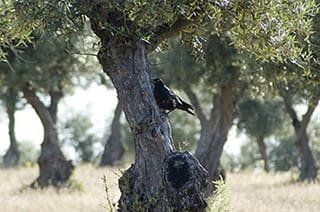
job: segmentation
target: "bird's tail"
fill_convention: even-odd
[[[177,108],[185,111],[192,115],[196,115],[195,114],[192,110],[194,110],[193,106],[187,103],[180,99],[182,104],[177,105]]]

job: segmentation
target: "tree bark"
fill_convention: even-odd
[[[119,40],[114,38],[105,43],[99,52],[98,57],[104,71],[110,78],[117,92],[119,101],[121,104],[133,135],[136,153],[134,163],[123,175],[119,180],[119,186],[122,193],[118,205],[120,211],[203,211],[206,206],[203,194],[204,189],[207,184],[207,172],[198,162],[194,157],[187,153],[183,153],[175,152],[173,145],[169,126],[166,114],[159,109],[153,95],[153,89],[151,83],[150,66],[146,56],[145,47],[145,43],[141,41]],[[98,36],[104,34],[98,32],[93,23],[93,29]]]
[[[18,149],[18,146],[15,135],[15,119],[14,115],[16,110],[16,91],[15,93],[12,89],[8,91],[8,97],[6,101],[6,111],[8,116],[9,122],[8,126],[9,132],[10,144],[9,148],[3,158],[3,163],[5,167],[11,167],[16,166],[18,165],[20,153]]]
[[[312,181],[316,180],[317,176],[317,169],[316,162],[314,158],[313,154],[309,145],[309,137],[307,133],[307,127],[311,119],[311,117],[316,107],[316,104],[309,104],[307,112],[303,116],[301,120],[299,120],[296,112],[293,107],[290,99],[285,94],[281,93],[281,95],[284,101],[286,109],[292,120],[292,124],[294,128],[296,138],[295,142],[299,150],[300,158],[300,171],[299,180],[303,181],[307,180]],[[318,96],[315,102],[320,101]]]
[[[120,103],[118,102],[114,113],[114,117],[111,126],[111,134],[108,139],[105,146],[103,154],[101,159],[100,166],[112,165],[116,165],[121,159],[122,156],[124,152],[124,147],[121,141],[121,129],[120,118],[122,110],[121,107]]]
[[[22,88],[24,95],[28,102],[33,108],[35,110],[41,121],[44,129],[44,139],[41,145],[41,152],[40,156],[38,160],[40,170],[40,174],[38,178],[32,183],[31,187],[43,187],[51,185],[58,187],[65,185],[69,178],[73,169],[72,161],[67,161],[59,147],[57,130],[55,125],[56,120],[56,116],[57,110],[48,110],[51,108],[57,108],[58,103],[61,96],[57,95],[50,95],[51,99],[51,103],[49,108],[44,105],[37,96],[35,92],[29,84],[25,84]]]
[[[269,162],[268,158],[267,149],[266,145],[264,141],[264,137],[260,136],[259,135],[256,139],[261,157],[262,161],[263,159],[264,165],[264,170],[267,172],[271,171],[270,170]]]

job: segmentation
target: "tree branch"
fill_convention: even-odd
[[[312,104],[311,103],[308,107],[308,108],[307,112],[303,115],[301,122],[301,127],[302,127],[306,128],[308,124],[310,121],[312,115],[315,110],[316,107]]]
[[[54,125],[54,123],[47,108],[41,101],[36,94],[34,90],[30,84],[28,83],[27,83],[23,85],[21,89],[27,101],[33,108],[38,115],[45,128],[47,122],[53,122],[52,125]]]
[[[114,114],[113,120],[111,126],[112,129],[115,128],[119,127],[120,129],[120,126],[116,126],[120,124],[120,121],[119,120],[121,116],[122,110],[121,104],[118,100],[118,102],[115,109]]]
[[[200,104],[196,95],[190,88],[188,88],[184,89],[184,90],[191,102],[195,109],[195,113],[196,113],[200,121],[201,126],[204,126],[208,121],[204,113],[202,108],[201,108]]]
[[[289,98],[284,92],[280,91],[279,93],[281,97],[282,97],[284,101],[285,107],[288,113],[292,120],[292,123],[295,129],[300,127],[300,123],[301,124],[299,120],[298,119],[297,113],[296,112],[293,107]]]
[[[53,119],[53,120],[55,124],[57,120],[57,116],[58,104],[59,102],[63,96],[63,94],[62,90],[58,90],[60,91],[49,91],[50,99],[50,106],[47,108],[51,115]]]
[[[221,115],[219,112],[221,111],[217,108],[220,107],[221,107],[221,105],[219,95],[214,95],[213,93],[212,102],[212,107],[210,112],[210,116],[209,123],[211,126],[216,126],[217,122],[218,124],[218,119],[220,119]]]
[[[193,20],[191,20],[181,16],[182,17],[178,17],[176,21],[175,21],[170,27],[168,23],[163,24],[158,26],[155,30],[151,37],[150,42],[150,46],[149,44],[146,48],[147,52],[152,52],[162,41],[167,39],[175,35],[180,32],[184,29],[189,26],[193,23]]]

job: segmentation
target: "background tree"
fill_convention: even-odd
[[[120,119],[122,111],[120,103],[118,102],[114,112],[114,115],[111,126],[111,133],[105,145],[105,146],[100,163],[100,166],[110,165],[114,165],[118,163],[121,159],[124,153],[125,149],[122,143],[121,128],[121,124]]]
[[[261,84],[270,84],[266,86],[275,94],[277,93],[284,100],[285,110],[291,119],[296,133],[296,143],[300,153],[301,166],[300,167],[300,180],[312,180],[316,178],[317,174],[316,162],[315,162],[309,143],[309,138],[307,132],[307,127],[315,108],[319,101],[319,88],[316,81],[317,75],[310,70],[311,66],[307,64],[302,68],[293,63],[275,63],[277,62],[269,63],[261,62],[255,67],[263,72]],[[307,112],[303,116],[301,120],[299,119],[298,115],[293,106],[298,104],[302,103],[308,106]],[[305,72],[310,72],[310,76],[302,74]],[[316,56],[313,60],[317,60]]]
[[[238,128],[245,131],[248,136],[254,138],[258,147],[259,152],[262,159],[264,163],[264,171],[269,172],[270,168],[267,147],[264,139],[276,133],[277,130],[281,130],[283,126],[284,117],[282,105],[280,101],[268,100],[262,101],[258,99],[246,99],[239,104],[239,110],[240,108],[239,117]]]
[[[313,155],[309,142],[309,137],[307,132],[307,128],[310,122],[313,113],[320,99],[320,92],[315,95],[312,102],[309,102],[307,110],[303,115],[300,120],[296,111],[293,106],[292,96],[288,96],[287,92],[280,91],[281,95],[283,98],[286,109],[292,121],[292,125],[294,129],[295,135],[295,142],[299,150],[301,163],[300,167],[300,174],[299,179],[303,181],[306,180],[315,180],[317,177],[317,169],[316,162]]]
[[[14,70],[13,72],[8,66],[6,73],[9,75],[14,75],[17,80],[13,83],[7,82],[8,85],[14,86],[22,91],[27,101],[33,108],[39,117],[44,128],[44,140],[41,146],[41,153],[39,159],[40,175],[32,185],[46,186],[51,184],[55,186],[61,186],[67,181],[71,173],[73,166],[70,161],[66,160],[60,149],[58,139],[58,134],[56,126],[57,122],[57,117],[58,105],[64,94],[70,90],[77,81],[78,71],[83,71],[80,66],[76,66],[78,59],[70,55],[66,50],[66,43],[60,40],[55,36],[47,36],[45,41],[35,41],[35,46],[30,46],[27,48],[23,49],[23,53],[14,55],[9,58],[9,62]],[[47,100],[39,96],[39,94],[47,95],[50,103],[46,106]]]
[[[25,141],[23,140],[19,142],[19,146],[20,156],[19,164],[28,167],[33,166],[37,164],[37,158],[39,157],[40,153],[40,148],[35,146],[33,142],[25,140]]]
[[[7,87],[3,87],[1,90],[0,98],[4,103],[7,114],[9,121],[8,128],[10,143],[9,147],[7,151],[3,157],[3,163],[5,167],[10,167],[18,165],[19,161],[20,153],[18,147],[18,145],[15,134],[15,118],[14,116],[18,106],[17,103],[19,98],[18,96],[18,92],[13,88]]]
[[[99,138],[95,134],[95,133],[91,131],[93,124],[89,118],[89,117],[81,113],[77,113],[68,118],[60,123],[59,128],[61,133],[59,133],[61,138],[61,142],[63,146],[71,146],[74,148],[77,155],[77,161],[87,163],[96,161],[97,157],[96,151],[94,147],[95,144],[99,143]]]
[[[299,152],[294,143],[295,138],[293,137],[295,136],[290,133],[288,133],[288,135],[284,137],[279,139],[276,143],[271,143],[269,149],[270,147],[270,155],[269,153],[270,162],[274,168],[275,171],[288,171],[292,169],[300,167],[299,166]]]
[[[310,138],[311,142],[312,149],[314,154],[317,161],[320,161],[320,128],[319,123],[317,117],[315,117],[315,119],[311,124]]]
[[[242,170],[251,170],[257,168],[257,166],[259,166],[261,159],[261,155],[259,154],[259,150],[257,146],[258,145],[254,145],[255,141],[248,139],[245,143],[240,146],[240,152],[238,156],[237,156],[239,168]]]

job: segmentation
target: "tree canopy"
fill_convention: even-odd
[[[208,25],[212,34],[229,34],[232,42],[237,49],[247,51],[254,54],[257,58],[284,61],[288,60],[294,63],[301,63],[300,54],[305,61],[310,55],[310,50],[304,47],[313,32],[312,25],[313,18],[318,10],[316,2],[311,0],[307,1],[294,0],[288,1],[240,1],[236,0],[200,1],[164,1],[158,0],[146,1],[142,0],[136,1],[103,1],[99,0],[91,1],[82,0],[50,1],[21,1],[4,1],[1,5],[1,11],[3,26],[2,31],[1,47],[12,43],[19,44],[28,38],[32,31],[42,32],[50,30],[67,36],[74,32],[78,33],[78,30],[86,20],[85,15],[93,20],[92,28],[101,29],[96,33],[101,33],[124,38],[139,39],[144,38],[149,44],[149,51],[155,49],[161,43],[173,35],[181,32],[185,41],[190,43],[197,48],[201,48],[202,39],[206,39]],[[13,17],[15,21],[11,21]]]

